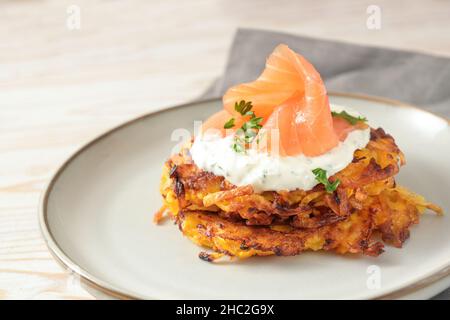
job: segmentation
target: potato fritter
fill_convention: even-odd
[[[396,145],[392,137],[380,129],[371,129],[371,140],[364,149],[355,151],[353,161],[345,168],[330,178],[331,183],[338,178],[341,182],[336,191],[331,194],[326,192],[323,185],[318,185],[311,190],[277,191],[255,193],[251,186],[236,186],[230,183],[224,178],[202,170],[193,163],[189,154],[189,146],[169,159],[164,166],[160,189],[164,199],[165,206],[184,234],[197,244],[211,248],[219,253],[243,258],[255,255],[295,255],[306,250],[330,250],[339,253],[360,253],[372,256],[376,256],[383,252],[384,245],[380,240],[400,248],[409,235],[409,226],[418,223],[420,214],[426,207],[440,214],[443,210],[420,197],[395,184],[394,176],[405,162],[404,156]],[[200,257],[205,260],[212,260],[217,257],[202,253]],[[160,212],[156,219],[162,218]],[[381,239],[377,240],[377,235],[381,235]]]

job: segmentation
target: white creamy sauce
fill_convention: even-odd
[[[315,157],[309,157],[302,155],[282,157],[260,152],[251,149],[244,153],[237,153],[232,149],[233,135],[223,138],[216,135],[207,135],[196,138],[190,150],[194,163],[200,168],[206,171],[211,172],[218,176],[224,176],[228,181],[237,186],[252,185],[256,192],[275,190],[286,190],[290,191],[296,189],[309,190],[318,184],[312,171],[317,168],[321,168],[327,171],[327,175],[330,176],[345,168],[352,161],[354,151],[365,147],[370,140],[370,128],[362,130],[354,130],[350,132],[345,140],[326,153]],[[359,113],[349,108],[331,104],[331,110],[338,112],[344,110],[353,116],[361,116]]]

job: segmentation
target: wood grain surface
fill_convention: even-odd
[[[53,260],[40,234],[37,219],[37,210],[40,196],[47,181],[56,168],[76,149],[108,128],[157,108],[187,101],[198,97],[223,70],[234,33],[239,26],[277,30],[310,36],[422,51],[449,56],[450,4],[446,1],[398,1],[386,0],[364,1],[227,1],[223,0],[187,1],[162,0],[158,1],[42,0],[0,1],[0,275],[0,299],[48,298],[65,299],[92,299],[92,294],[82,288]],[[381,30],[369,30],[366,26],[367,6],[376,3],[381,9]],[[71,4],[80,7],[80,29],[71,29],[67,27],[68,9]]]

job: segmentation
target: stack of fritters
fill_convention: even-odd
[[[160,188],[164,201],[164,208],[156,217],[156,221],[161,217],[164,209],[174,219],[183,233],[197,244],[214,249],[215,254],[200,253],[201,258],[210,261],[224,254],[241,258],[257,255],[295,255],[306,250],[330,250],[340,253],[361,253],[372,256],[377,256],[383,252],[383,241],[399,248],[409,236],[409,227],[419,222],[419,215],[427,208],[441,214],[441,209],[433,204],[426,202],[424,198],[396,185],[394,177],[405,162],[404,157],[392,137],[380,129],[371,129],[370,143],[363,149],[355,151],[352,163],[329,179],[332,183],[336,179],[341,180],[336,192],[327,193],[321,184],[308,191],[299,190],[289,191],[268,191],[256,194],[251,186],[235,186],[220,176],[199,169],[190,158],[188,146],[165,163]]]

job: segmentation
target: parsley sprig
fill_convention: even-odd
[[[347,121],[352,125],[354,125],[358,122],[367,122],[367,119],[364,117],[359,117],[361,116],[356,117],[351,115],[344,110],[340,112],[331,111],[332,115],[332,116],[339,117],[340,117]]]
[[[252,143],[256,137],[259,131],[262,127],[261,123],[264,119],[261,117],[256,117],[255,113],[251,110],[253,106],[250,101],[247,102],[243,100],[239,101],[241,102],[236,102],[234,108],[235,110],[245,117],[250,117],[250,119],[244,123],[236,132],[234,137],[234,141],[232,147],[234,151],[240,153],[246,151],[246,145]],[[231,117],[224,125],[224,129],[229,129],[235,126],[235,119]]]
[[[332,183],[328,180],[327,175],[327,171],[321,168],[317,168],[313,170],[312,169],[313,175],[314,174],[317,181],[325,186],[325,190],[329,193],[333,193],[337,188],[340,183],[340,179],[337,179]]]

